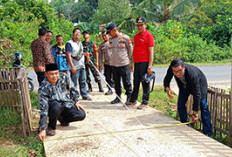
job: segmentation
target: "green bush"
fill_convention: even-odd
[[[187,26],[181,24],[181,23],[173,21],[169,21],[165,24],[163,24],[158,27],[152,26],[150,26],[150,31],[153,35],[155,40],[154,59],[154,63],[168,63],[174,58],[181,58],[185,61],[194,63],[195,62],[201,62],[220,61],[228,59],[230,59],[231,55],[231,50],[232,49],[227,46],[223,48],[220,47],[215,44],[215,42],[208,42],[203,40],[203,38],[199,37],[199,35],[195,33],[186,31],[188,30]]]
[[[0,35],[0,39],[9,39],[13,42],[14,48],[9,49],[5,48],[3,51],[0,46],[0,54],[2,53],[6,55],[12,56],[16,51],[20,51],[23,55],[23,64],[26,66],[31,66],[33,61],[32,60],[32,56],[31,52],[30,45],[33,40],[38,38],[38,29],[44,27],[53,32],[54,36],[51,42],[51,45],[55,44],[55,36],[60,33],[64,38],[64,42],[71,39],[72,32],[73,28],[73,24],[67,20],[63,17],[58,18],[55,14],[53,9],[49,6],[49,4],[44,1],[40,0],[35,1],[29,0],[25,5],[24,2],[20,3],[20,1],[15,2],[15,1],[4,2],[0,3],[5,7],[0,7]],[[1,65],[6,66],[11,66],[13,61],[5,60],[5,58],[0,56],[0,61]]]
[[[169,63],[172,59],[177,58],[181,58],[186,54],[188,47],[184,46],[181,46],[180,43],[170,39],[167,37],[163,35],[161,35],[157,38],[155,38],[155,42],[154,57],[154,63],[162,64],[167,63]]]

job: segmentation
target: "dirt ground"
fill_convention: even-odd
[[[101,93],[97,92],[97,88],[94,88],[94,92],[91,93],[92,101],[81,101],[85,108],[87,113],[86,119],[80,122],[70,123],[70,126],[66,127],[61,127],[58,123],[57,134],[53,137],[47,137],[44,143],[46,156],[53,157],[103,157],[136,157],[134,156],[145,157],[192,157],[199,156],[197,157],[214,156],[223,157],[232,155],[232,149],[204,135],[185,125],[177,125],[179,122],[165,115],[154,109],[149,107],[142,110],[138,110],[133,107],[128,108],[124,107],[122,103],[116,104],[110,104],[110,101],[114,99],[115,95],[106,96]],[[155,127],[152,129],[144,129],[142,128]],[[125,95],[122,99],[125,101]]]

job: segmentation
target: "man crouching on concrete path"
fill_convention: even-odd
[[[68,126],[70,122],[79,121],[85,119],[86,114],[84,108],[80,105],[78,100],[79,94],[72,82],[69,78],[65,73],[60,73],[56,64],[52,63],[53,64],[47,64],[45,73],[47,78],[43,80],[41,85],[38,90],[39,96],[39,104],[41,108],[40,123],[39,121],[40,127],[40,131],[38,135],[40,140],[43,142],[46,134],[49,136],[54,136],[56,127],[57,120],[61,121],[60,122],[61,126]],[[47,128],[47,117],[49,117],[49,122]],[[70,98],[66,95],[69,94]]]
[[[185,104],[186,104],[189,95],[191,94],[193,97],[193,107],[192,122],[194,123],[198,122],[199,118],[198,117],[198,113],[199,107],[200,107],[203,126],[203,133],[208,136],[212,138],[212,128],[210,114],[208,107],[207,99],[208,89],[207,81],[205,76],[201,70],[195,66],[184,63],[182,60],[178,59],[174,59],[171,63],[167,71],[167,73],[164,79],[164,88],[169,98],[174,98],[172,90],[170,90],[170,82],[173,76],[174,74],[174,76],[179,88],[179,95],[177,104],[179,116],[182,123],[188,122],[188,116]]]

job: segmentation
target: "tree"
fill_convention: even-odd
[[[52,31],[54,35],[61,34],[63,35],[65,41],[71,38],[71,33],[73,28],[73,24],[62,17],[58,18],[54,13],[54,9],[49,6],[49,3],[45,2],[45,0],[16,0],[6,1],[2,0],[0,3],[1,7],[0,8],[0,39],[4,41],[8,40],[12,41],[13,45],[13,49],[8,49],[0,50],[3,55],[9,56],[13,55],[15,51],[19,51],[23,54],[24,58],[24,63],[22,64],[29,65],[32,63],[32,57],[30,48],[30,44],[34,39],[38,38],[38,28],[44,27]],[[5,62],[4,59],[0,56],[0,61],[1,65],[10,64],[9,62]],[[54,37],[52,41],[54,41]]]
[[[201,0],[161,0],[163,1],[157,0],[145,0],[135,6],[132,12],[132,15],[137,15],[141,16],[142,13],[148,19],[152,21],[161,22],[161,23],[166,21],[170,19],[177,19],[181,18],[185,16],[193,13],[193,11],[201,5]]]
[[[131,12],[127,13],[129,14],[123,21],[119,26],[123,29],[133,28],[131,30],[132,33],[134,26],[134,21],[136,17],[141,16],[145,17],[148,21],[153,22],[157,22],[161,23],[165,22],[170,19],[178,20],[188,15],[193,13],[195,9],[197,9],[201,4],[201,0],[161,0],[163,1],[157,0],[142,0],[144,1],[136,0],[130,1],[133,2],[134,6],[132,7]]]
[[[69,21],[76,22],[84,22],[88,21],[91,16],[95,13],[98,4],[98,0],[80,0],[77,2],[76,2],[73,0],[56,0],[52,2],[51,1],[51,6],[55,9],[56,13],[57,16],[58,14],[58,17],[62,17],[64,15]]]
[[[93,15],[92,20],[93,20],[100,24],[105,23],[112,22],[110,21],[114,21],[116,22],[121,20],[128,16],[129,15],[127,14],[131,12],[131,8],[129,5],[129,0],[99,0],[98,4],[98,8],[97,12]],[[116,6],[118,7],[115,7]]]
[[[43,0],[14,0],[10,1],[1,1],[0,5],[2,6],[0,9],[0,20],[4,20],[7,18],[11,20],[16,22],[16,21],[20,22],[34,20],[34,18],[41,19],[45,20],[43,21],[45,22],[40,25],[45,27],[47,22],[49,19],[49,18],[53,16],[53,9]]]

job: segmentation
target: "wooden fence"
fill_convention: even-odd
[[[14,112],[16,112],[21,115],[22,129],[22,133],[24,137],[29,136],[31,132],[32,129],[31,124],[31,104],[29,90],[28,84],[27,73],[25,69],[21,68],[0,68],[1,71],[0,76],[0,107],[5,108],[6,108],[12,111],[12,115],[14,110]]]
[[[208,87],[208,103],[211,116],[211,118],[213,133],[215,134],[219,133],[220,136],[222,136],[222,134],[225,134],[232,137],[232,105],[231,101],[230,92],[222,89],[212,87]],[[189,118],[191,118],[192,110],[193,97],[191,95],[190,97],[187,104],[187,109],[189,116]],[[201,129],[202,129],[202,125],[203,124],[199,123]]]

